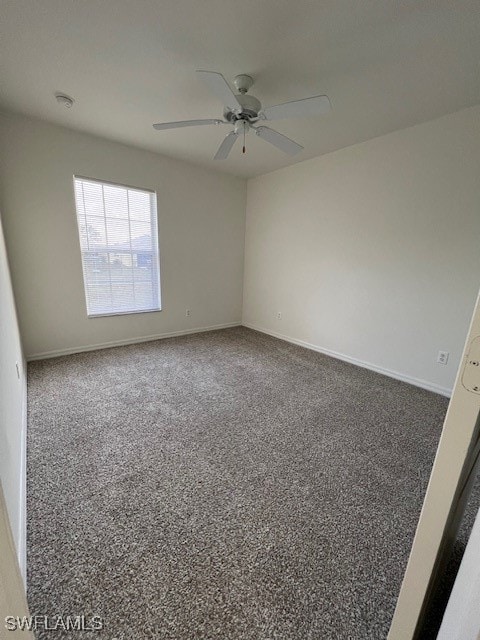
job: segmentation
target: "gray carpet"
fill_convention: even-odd
[[[202,640],[383,640],[386,636],[424,495],[447,404],[443,397],[243,328],[225,330],[64,357],[29,364],[28,505],[28,598],[33,614],[102,616],[103,632],[44,632],[38,638]]]

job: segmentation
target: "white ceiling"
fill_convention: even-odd
[[[256,175],[480,103],[480,4],[474,0],[174,0],[0,0],[0,107],[12,110],[245,177]],[[250,90],[265,106],[321,93],[329,95],[334,110],[326,116],[275,122],[272,126],[302,144],[306,149],[293,159],[252,135],[247,138],[247,155],[241,155],[241,145],[236,145],[227,161],[214,162],[212,158],[228,128],[224,127],[203,127],[156,132],[151,126],[154,122],[222,116],[222,107],[196,77],[195,69],[219,70],[230,82],[238,72],[253,75],[256,85]],[[63,91],[75,98],[75,106],[69,111],[55,102],[54,92]]]

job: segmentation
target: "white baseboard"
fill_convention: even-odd
[[[387,376],[413,385],[439,394],[447,397],[451,396],[452,390],[428,381],[420,379],[395,371],[381,367],[369,362],[363,361],[353,357],[328,349],[266,329],[251,323],[243,322],[242,325],[248,328],[267,334],[271,336],[297,345],[358,366],[362,367]]]
[[[447,397],[451,396],[452,390],[446,387],[379,366],[326,348],[273,331],[264,328],[252,323],[242,322],[234,322],[189,329],[127,339],[74,347],[27,355],[27,361],[31,361],[44,359],[118,346],[123,346],[162,339],[211,331],[239,326],[243,326],[266,334],[291,343],[361,367],[439,394]]]
[[[26,482],[27,426],[27,394],[26,363],[23,359],[22,366],[22,413],[20,465],[20,481],[19,508],[20,520],[18,524],[18,531],[17,536],[18,544],[17,553],[20,571],[25,588],[26,590],[27,566],[27,554],[26,529],[27,525],[26,488]]]
[[[232,322],[204,327],[200,327],[189,329],[158,334],[106,342],[89,345],[79,346],[63,349],[27,355],[27,361],[32,361],[52,358],[60,356],[108,348],[152,341],[161,339],[193,334],[240,326],[242,322]]]

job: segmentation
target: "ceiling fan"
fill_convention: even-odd
[[[326,95],[320,95],[263,108],[259,100],[255,97],[247,94],[254,82],[250,75],[241,74],[234,77],[234,84],[239,94],[234,93],[221,73],[216,72],[197,70],[197,74],[204,83],[224,105],[223,119],[203,119],[153,124],[154,129],[160,130],[205,125],[233,125],[233,130],[228,133],[214,156],[214,160],[223,160],[227,158],[238,137],[243,136],[243,153],[245,153],[245,136],[250,129],[258,136],[286,153],[292,156],[301,151],[303,147],[284,135],[266,126],[258,124],[262,122],[295,117],[305,117],[324,114],[332,108],[329,99]]]

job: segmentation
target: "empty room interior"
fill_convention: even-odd
[[[480,309],[476,304],[480,283],[480,8],[474,1],[343,1],[123,0],[2,0],[0,10],[0,638],[146,640],[479,640],[480,618],[473,603],[480,599],[480,487],[476,480],[480,419]]]

